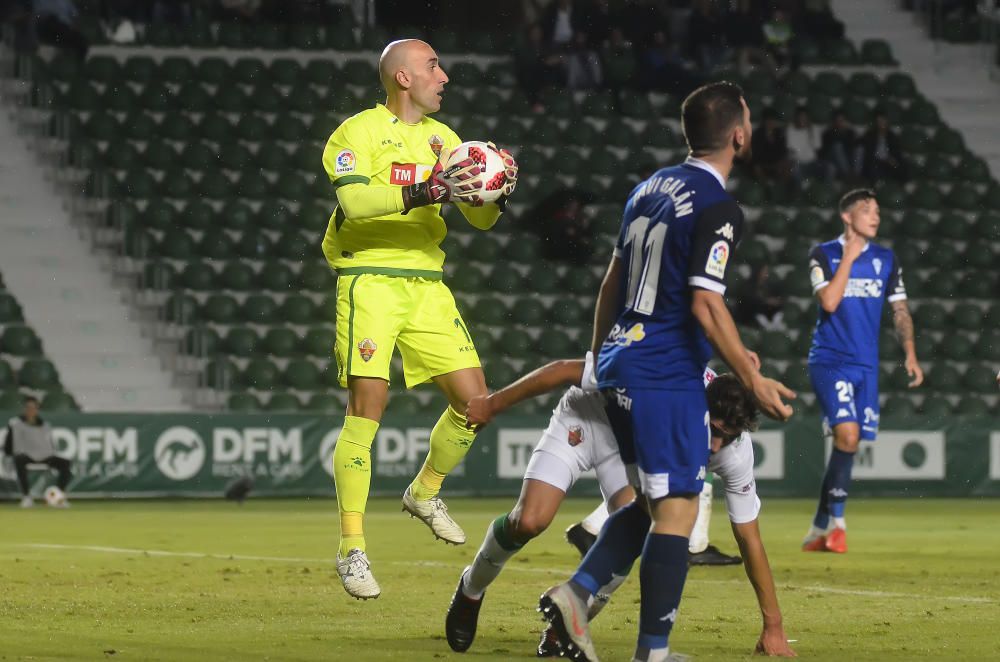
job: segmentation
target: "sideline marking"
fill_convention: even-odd
[[[314,563],[334,565],[333,559],[324,558],[286,557],[228,554],[219,554],[88,545],[74,545],[43,543],[10,544],[14,547],[71,551],[86,551],[117,554],[129,554],[159,557],[176,557],[239,561],[267,561],[293,563]],[[995,604],[997,600],[984,597],[966,596],[946,596],[870,590],[851,589],[814,585],[783,584],[777,587],[785,590],[836,594],[877,598],[920,599],[931,599],[982,604]],[[568,575],[572,570],[568,567],[523,567],[516,565],[509,565],[504,569],[519,572]],[[395,561],[390,565],[444,568],[455,569],[458,565],[437,561]],[[696,579],[695,583],[726,585],[744,585],[747,581],[734,579],[728,580]]]

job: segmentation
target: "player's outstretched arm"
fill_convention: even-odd
[[[622,259],[617,256],[613,256],[600,287],[595,306],[594,323],[591,350],[596,361],[601,346],[609,334],[616,321],[620,305],[619,299],[621,290],[622,268]]]
[[[914,329],[913,321],[905,299],[895,301],[891,304],[893,313],[893,321],[897,337],[904,351],[905,357],[904,366],[910,378],[909,387],[914,388],[922,384],[924,377],[922,369],[917,359],[915,350]]]
[[[795,393],[779,382],[763,376],[754,365],[747,350],[741,341],[737,328],[721,294],[710,290],[694,288],[692,298],[692,312],[704,330],[708,339],[720,357],[754,396],[765,415],[780,420],[787,420],[793,413],[791,406],[783,402],[783,398],[790,399],[795,398]]]
[[[466,412],[468,425],[481,427],[489,423],[496,415],[525,400],[548,392],[560,386],[579,385],[583,377],[585,360],[557,360],[543,366],[520,378],[511,384],[487,396],[474,397],[469,401]]]
[[[763,620],[763,629],[755,648],[755,652],[771,656],[796,657],[796,653],[789,645],[783,628],[782,617],[777,598],[773,577],[762,541],[757,518],[749,522],[732,525],[732,529],[743,559],[746,573],[753,587],[760,607]]]

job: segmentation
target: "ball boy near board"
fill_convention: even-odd
[[[833,445],[822,485],[817,512],[802,547],[803,551],[829,551],[843,553],[847,552],[845,510],[854,458],[860,440],[875,441],[880,415],[878,385],[880,323],[884,301],[891,305],[896,333],[905,353],[905,367],[911,379],[910,388],[920,386],[924,376],[915,353],[913,321],[909,312],[901,266],[892,250],[874,243],[880,221],[879,206],[873,191],[858,188],[842,196],[839,207],[845,233],[837,239],[816,246],[810,252],[809,273],[812,286],[819,303],[819,313],[808,361],[811,381],[824,416],[824,435],[833,437]]]
[[[336,566],[346,592],[357,598],[375,598],[381,593],[367,558],[362,522],[370,486],[372,446],[388,397],[390,359],[397,348],[402,356],[407,388],[432,380],[446,394],[449,405],[431,432],[429,453],[419,473],[403,495],[403,509],[424,522],[437,537],[454,544],[465,543],[465,535],[438,496],[444,478],[466,455],[476,435],[466,425],[464,411],[469,398],[486,394],[485,377],[471,336],[442,277],[443,251],[438,247],[447,232],[440,210],[442,203],[453,202],[472,225],[484,231],[495,225],[516,182],[517,165],[506,151],[501,153],[504,163],[502,193],[495,203],[482,203],[482,165],[470,158],[455,163],[448,160],[461,141],[452,129],[428,116],[440,109],[447,77],[432,47],[419,39],[391,42],[380,56],[379,73],[388,100],[345,120],[329,138],[322,162],[337,194],[337,204],[321,248],[337,275],[336,357],[339,383],[350,391],[346,415],[334,452],[333,465],[340,515],[341,536]]]

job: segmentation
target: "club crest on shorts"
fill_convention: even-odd
[[[366,363],[370,361],[377,349],[376,343],[371,338],[366,338],[358,343],[358,349],[361,357]]]
[[[581,426],[571,426],[568,430],[567,441],[570,446],[574,447],[582,443],[584,440],[583,430]]]
[[[443,148],[444,142],[442,138],[437,134],[433,134],[429,137],[428,142],[430,147],[435,156],[439,156]]]

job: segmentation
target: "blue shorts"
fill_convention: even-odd
[[[819,364],[809,364],[809,371],[814,391],[824,416],[824,428],[828,433],[838,424],[852,422],[860,425],[860,439],[871,441],[876,439],[880,415],[878,389],[878,371],[854,366]]]
[[[605,389],[607,414],[631,482],[648,497],[656,499],[671,495],[698,495],[702,489],[710,452],[709,418],[704,390],[694,391],[676,391],[636,388]]]

